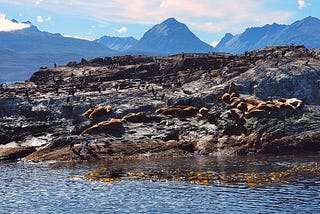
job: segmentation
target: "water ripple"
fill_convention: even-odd
[[[15,163],[0,164],[1,173],[0,178],[0,213],[95,213],[99,212],[110,213],[219,213],[320,213],[320,180],[315,178],[302,178],[294,183],[254,188],[239,186],[226,187],[213,185],[199,185],[182,182],[165,181],[159,182],[123,180],[119,182],[110,183],[94,182],[78,179],[68,179],[68,176],[87,173],[88,169],[96,166],[82,166],[71,168],[52,169],[49,165],[43,164]],[[270,171],[270,167],[279,166],[300,162],[300,159],[289,161],[285,159],[278,158],[259,160],[248,159],[242,160],[236,159],[220,162],[213,158],[203,159],[201,160],[186,160],[174,161],[152,162],[148,161],[123,163],[121,167],[125,169],[136,167],[147,169],[158,167],[162,170],[178,168],[184,166],[194,169],[203,169],[215,171],[228,170],[236,171],[240,168],[249,170]]]

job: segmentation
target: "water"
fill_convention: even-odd
[[[273,184],[252,188],[242,185],[234,185],[226,187],[219,185],[202,185],[183,182],[168,181],[154,182],[143,180],[124,179],[120,182],[109,183],[93,182],[82,179],[75,179],[76,175],[84,175],[89,171],[100,167],[117,168],[126,172],[130,171],[145,172],[155,170],[164,172],[189,170],[200,171],[213,171],[221,173],[236,172],[270,172],[284,167],[291,164],[305,164],[320,161],[320,153],[298,156],[279,156],[269,157],[263,156],[220,159],[209,157],[202,157],[154,161],[150,160],[115,163],[81,164],[70,166],[59,166],[47,164],[17,163],[0,163],[0,213],[130,213],[269,213],[320,213],[320,177],[314,177],[300,178],[295,181],[284,184]]]

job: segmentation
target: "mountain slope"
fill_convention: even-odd
[[[59,34],[53,34],[46,32],[39,31],[37,28],[30,23],[30,27],[25,29],[7,32],[0,32],[0,50],[1,54],[0,67],[0,82],[9,81],[21,81],[29,78],[31,74],[43,66],[52,67],[54,62],[59,65],[59,63],[63,65],[70,61],[78,61],[82,58],[90,59],[99,56],[115,55],[117,52],[108,48],[101,44],[85,40],[64,37]]]
[[[216,47],[219,51],[225,52],[236,53],[243,53],[247,51],[264,48],[264,47],[269,46],[291,44],[302,44],[309,48],[320,48],[320,20],[316,18],[312,17],[308,17],[302,20],[297,21],[290,25],[280,25],[275,23],[271,25],[266,25],[262,27],[255,27],[246,29],[243,33],[236,35],[227,34],[219,43]]]
[[[226,34],[226,36],[220,41],[216,47],[220,51],[224,52],[237,53],[242,53],[249,50],[259,49],[268,46],[277,44],[276,37],[279,34],[285,29],[286,25],[279,25],[275,23],[271,25],[266,25],[262,27],[257,27],[247,28],[243,33],[234,36],[230,34]]]
[[[111,49],[122,52],[127,50],[133,46],[139,41],[133,37],[118,37],[108,36],[104,36],[96,40],[94,40],[95,42],[100,43]]]
[[[169,18],[163,22],[156,25],[146,32],[136,45],[129,49],[131,50],[143,52],[149,52],[167,54],[174,54],[184,52],[189,52],[193,53],[198,52],[207,52],[216,50],[213,47],[197,38],[188,28],[186,25],[179,22],[173,18]]]

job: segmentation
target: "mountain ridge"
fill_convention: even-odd
[[[127,37],[123,37],[107,36],[103,36],[98,39],[94,40],[94,42],[100,43],[111,49],[122,52],[128,50],[138,42],[138,40],[131,36]]]
[[[159,24],[154,25],[153,27],[146,32],[136,45],[129,49],[130,50],[149,52],[157,52],[167,54],[175,54],[183,52],[194,52],[192,53],[214,51],[215,48],[204,42],[194,35],[185,24],[179,22],[174,18],[169,18]]]
[[[272,24],[267,24],[261,27],[254,27],[248,28],[242,33],[235,35],[228,33],[223,37],[216,47],[219,51],[233,53],[244,53],[245,51],[249,51],[263,48],[267,46],[271,46],[291,44],[300,44],[304,45],[308,48],[320,48],[320,20],[314,17],[309,16],[301,20],[296,21],[289,25],[282,25],[274,23]]]

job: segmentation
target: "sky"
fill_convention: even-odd
[[[320,19],[320,0],[202,0],[93,0],[0,0],[0,31],[10,31],[15,29],[19,29],[29,26],[21,23],[14,23],[9,20],[15,19],[19,22],[30,21],[42,31],[46,31],[52,33],[59,33],[66,36],[91,40],[97,39],[103,36],[112,36],[123,37],[132,36],[139,40],[146,31],[156,24],[160,23],[168,18],[173,17],[179,21],[187,25],[194,34],[203,41],[214,46],[221,40],[226,33],[238,34],[243,32],[247,27],[260,27],[266,24],[291,24],[308,16],[312,16]]]

